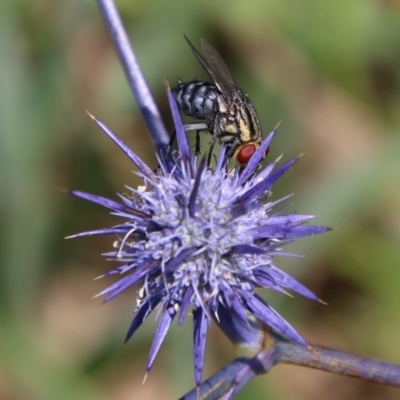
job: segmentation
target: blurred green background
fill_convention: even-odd
[[[116,1],[146,76],[166,120],[170,124],[163,80],[206,78],[182,37],[185,33],[197,47],[202,36],[218,48],[238,83],[250,96],[258,112],[265,135],[282,120],[270,154],[270,160],[284,153],[284,161],[304,151],[301,161],[275,186],[275,198],[292,192],[295,211],[319,214],[318,223],[337,228],[331,233],[298,241],[290,250],[306,255],[301,259],[277,259],[278,266],[291,273],[327,302],[328,306],[265,292],[268,300],[311,343],[348,351],[360,355],[400,363],[400,6],[399,0],[286,1],[282,0],[158,1]],[[183,329],[172,328],[144,385],[145,364],[156,324],[152,317],[122,349],[122,344],[135,304],[133,288],[105,306],[90,298],[112,280],[92,280],[112,267],[99,253],[110,251],[113,239],[97,237],[65,241],[63,237],[77,232],[115,225],[116,221],[105,209],[64,194],[59,188],[73,188],[115,198],[115,193],[139,184],[127,159],[87,116],[86,109],[106,123],[151,165],[155,166],[154,149],[111,44],[95,1],[3,0],[0,5],[0,177],[1,188],[0,299],[0,400],[82,399],[86,400],[175,399],[193,387],[191,325],[188,320]],[[256,379],[238,395],[237,399],[325,399],[399,399],[400,390],[303,368],[283,365]],[[223,335],[212,328],[207,345],[205,378],[236,357],[233,348]]]

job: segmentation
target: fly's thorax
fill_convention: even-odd
[[[219,131],[218,138],[222,143],[226,143],[234,141],[234,139],[238,137],[239,131],[239,127],[236,120],[234,116],[227,114],[218,114],[216,124],[217,122],[219,126]]]
[[[227,113],[228,111],[228,107],[225,99],[223,95],[219,95],[221,96],[218,96],[217,101],[216,103],[218,108],[216,111],[217,112],[223,114]]]
[[[259,143],[262,137],[260,125],[253,106],[249,103],[245,102],[237,102],[236,104],[232,104],[227,108],[227,112],[223,113],[219,113],[216,117],[215,125],[218,129],[217,137],[224,143],[233,142],[235,137],[238,143],[238,144],[252,142]]]
[[[214,132],[221,142],[225,143],[232,142],[239,132],[239,127],[236,120],[235,113],[230,104],[229,107],[225,99],[222,95],[218,97],[217,102],[218,109],[215,115],[214,128]]]
[[[254,141],[258,141],[260,143],[262,139],[262,132],[260,122],[256,111],[253,105],[249,100],[247,104],[247,111],[250,118],[251,124],[253,128],[254,134]]]
[[[253,105],[248,101],[245,102],[241,102],[237,105],[236,110],[236,119],[238,122],[240,134],[240,139],[242,143],[253,141],[254,142],[260,141],[262,136],[259,121]]]
[[[240,135],[240,141],[243,142],[247,142],[251,141],[254,135],[252,131],[251,130],[251,125],[250,125],[248,120],[241,117],[240,113],[238,113],[238,119]]]

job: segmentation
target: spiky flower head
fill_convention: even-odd
[[[190,152],[186,136],[173,98],[168,91],[180,152],[159,158],[159,166],[154,172],[108,128],[95,118],[96,123],[112,138],[134,163],[144,184],[136,189],[129,187],[130,195],[120,195],[120,202],[76,191],[73,194],[111,209],[113,214],[123,219],[122,223],[112,228],[82,233],[75,236],[112,234],[118,237],[114,251],[105,255],[121,264],[103,276],[118,275],[119,279],[97,295],[105,295],[106,303],[134,284],[137,288],[137,306],[134,312],[135,316],[127,332],[127,342],[153,310],[158,310],[159,321],[147,364],[147,372],[151,369],[157,353],[175,316],[180,326],[188,315],[192,315],[194,328],[193,335],[195,379],[197,385],[201,383],[207,329],[213,318],[233,341],[253,343],[258,339],[247,335],[251,317],[282,334],[292,341],[305,345],[305,341],[290,325],[255,292],[256,288],[266,288],[283,292],[288,289],[315,300],[316,296],[297,281],[275,266],[274,256],[281,255],[281,247],[297,238],[324,232],[328,228],[303,224],[315,216],[286,213],[282,202],[289,197],[270,202],[271,187],[296,161],[296,158],[276,169],[277,160],[259,171],[258,167],[274,135],[275,130],[266,138],[245,168],[227,169],[223,147],[213,168],[206,167],[204,160],[198,162]]]

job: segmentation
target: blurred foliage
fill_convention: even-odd
[[[166,119],[170,124],[163,80],[206,78],[182,37],[184,33],[197,45],[203,36],[219,49],[237,82],[248,92],[257,108],[265,134],[282,121],[269,157],[305,155],[275,188],[275,197],[294,192],[294,208],[300,212],[322,214],[317,223],[336,227],[334,232],[295,243],[290,250],[306,255],[301,259],[278,259],[278,265],[296,276],[327,302],[328,306],[268,293],[268,299],[311,343],[400,363],[400,312],[400,108],[400,2],[396,0],[339,0],[334,2],[271,0],[174,1],[146,1],[122,0],[117,2],[149,84]],[[65,195],[59,188],[74,188],[111,197],[140,182],[131,174],[132,166],[90,120],[84,110],[88,110],[114,129],[144,160],[155,166],[154,150],[129,89],[98,10],[95,1],[3,0],[0,5],[0,174],[1,189],[0,302],[0,399],[88,399],[175,399],[193,387],[190,323],[169,334],[145,386],[141,384],[155,324],[149,320],[122,350],[121,345],[135,305],[133,289],[103,307],[89,298],[107,283],[91,280],[111,268],[99,255],[111,248],[110,238],[91,238],[64,242],[63,237],[81,231],[114,225],[116,220],[103,209]],[[237,398],[242,399],[394,399],[400,396],[397,390],[298,367],[281,366],[250,384]],[[234,349],[215,328],[209,335],[206,358],[207,376],[234,358]]]

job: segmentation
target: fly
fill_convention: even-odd
[[[204,39],[201,40],[201,46],[204,54],[204,58],[200,54],[185,35],[186,40],[195,56],[209,76],[213,82],[194,81],[188,82],[178,81],[177,86],[172,89],[172,93],[177,103],[179,109],[187,115],[196,118],[200,122],[185,124],[185,130],[196,130],[196,153],[200,153],[200,144],[199,131],[209,131],[212,136],[211,143],[207,158],[208,165],[210,165],[214,147],[217,140],[227,147],[227,160],[234,158],[242,167],[246,165],[261,143],[262,135],[259,119],[253,105],[246,94],[237,86],[221,56],[213,46]]]

